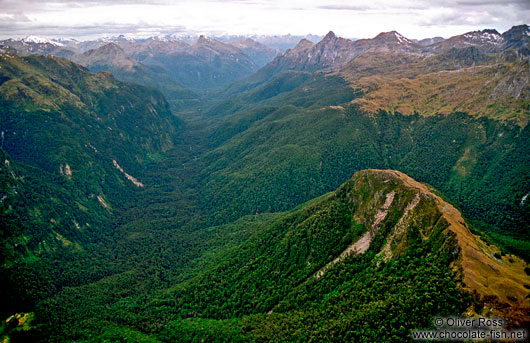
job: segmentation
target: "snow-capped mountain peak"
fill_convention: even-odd
[[[62,46],[65,45],[57,41],[54,41],[44,38],[33,35],[30,35],[21,40],[25,43],[45,44],[47,44],[46,43],[58,46]]]
[[[491,42],[496,43],[500,42],[502,40],[502,36],[495,30],[484,30],[482,31],[476,31],[467,33],[463,35],[466,39],[482,41],[487,41]]]
[[[399,43],[409,44],[412,43],[409,39],[398,33],[398,32],[395,31],[393,32],[395,36]]]

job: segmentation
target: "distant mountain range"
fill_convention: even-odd
[[[22,56],[29,55],[53,55],[70,59],[87,67],[93,71],[105,70],[113,72],[118,79],[125,81],[135,81],[141,84],[159,87],[170,100],[183,95],[182,86],[197,91],[219,87],[249,75],[268,62],[278,54],[279,50],[271,48],[250,39],[224,43],[201,35],[193,44],[183,41],[158,37],[138,40],[120,36],[116,38],[82,42],[71,40],[49,40],[33,36],[20,40],[5,40],[0,42],[0,51],[8,51]],[[160,86],[165,82],[167,86]]]
[[[449,113],[456,110],[462,110],[480,115],[489,115],[499,118],[510,118],[523,124],[530,120],[526,107],[529,100],[525,95],[529,87],[528,70],[530,31],[528,25],[520,25],[500,34],[493,30],[487,30],[471,32],[444,40],[435,39],[432,44],[426,45],[409,39],[394,31],[382,33],[371,39],[350,40],[338,37],[331,31],[317,44],[303,39],[293,48],[280,55],[249,78],[231,86],[230,91],[235,93],[255,87],[286,71],[323,72],[337,72],[350,82],[352,87],[360,90],[366,95],[354,101],[371,112],[381,109],[411,113]],[[496,75],[493,82],[485,84],[476,81],[489,79],[492,74]],[[502,86],[512,80],[515,84],[510,88]]]
[[[288,35],[262,35],[240,36],[227,36],[213,37],[216,39],[225,42],[240,41],[249,38],[271,48],[276,49],[283,53],[287,50],[295,46],[300,40],[305,39],[313,42],[317,42],[321,40],[323,36],[309,34],[304,36],[294,35],[286,34]]]
[[[134,39],[123,36],[93,41],[80,42],[71,39],[49,40],[30,35],[22,40],[5,40],[0,42],[0,50],[22,55],[35,54],[49,54],[70,59],[88,67],[93,71],[106,70],[113,72],[119,80],[132,81],[160,88],[172,102],[171,92],[175,91],[179,98],[183,94],[182,87],[197,91],[218,88],[251,75],[261,67],[266,66],[261,73],[272,74],[285,70],[302,70],[313,71],[331,68],[340,69],[356,57],[364,53],[391,53],[406,54],[426,57],[446,52],[453,48],[460,49],[474,47],[481,53],[492,53],[503,54],[503,60],[519,59],[529,54],[529,46],[528,26],[522,25],[513,28],[502,34],[493,29],[471,32],[445,39],[438,37],[416,41],[407,38],[395,31],[382,33],[371,39],[350,40],[338,37],[331,31],[316,44],[304,38],[282,54],[278,44],[286,44],[282,47],[292,46],[299,36],[257,36],[253,39],[236,36],[227,36],[216,39],[200,36],[196,41],[180,40],[170,37],[154,37],[146,39]],[[121,49],[119,59],[117,49],[110,49],[106,44],[113,44]],[[127,61],[129,68],[115,65]],[[313,39],[320,37],[308,36]],[[164,82],[168,87],[161,86]]]
[[[527,25],[521,25],[513,28],[501,35],[495,30],[476,31],[453,37],[446,40],[434,39],[428,41],[416,42],[405,37],[395,31],[381,33],[372,39],[361,39],[354,41],[338,37],[333,32],[329,32],[321,41],[316,44],[303,40],[295,47],[275,59],[269,68],[308,70],[332,68],[337,69],[349,62],[356,56],[362,53],[376,53],[387,52],[425,56],[429,56],[435,53],[445,52],[453,48],[461,48],[476,47],[480,52],[501,53],[515,48],[517,55],[528,56],[528,47],[530,43],[529,29]]]

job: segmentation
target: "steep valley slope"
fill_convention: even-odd
[[[528,240],[529,202],[522,200],[528,192],[528,104],[529,98],[528,25],[515,26],[501,35],[484,30],[457,36],[448,43],[438,42],[426,48],[412,43],[396,32],[383,33],[374,38],[352,42],[329,34],[317,44],[302,40],[298,46],[279,56],[255,74],[226,88],[203,115],[212,123],[209,138],[211,149],[203,156],[205,169],[201,175],[206,185],[203,192],[211,195],[202,200],[205,206],[216,208],[217,222],[257,212],[285,210],[337,187],[355,171],[370,168],[384,168],[400,170],[437,188],[453,201],[474,224],[494,235],[521,255],[527,255],[528,246],[520,243]],[[517,239],[502,236],[509,232],[516,233]]]
[[[502,34],[480,31],[423,46],[393,31],[355,42],[329,34],[317,45],[305,40],[256,72],[254,62],[246,58],[236,63],[240,50],[202,36],[190,53],[175,53],[176,42],[149,41],[144,44],[122,42],[91,51],[83,63],[90,67],[90,56],[122,71],[145,76],[139,83],[152,83],[160,90],[118,81],[108,72],[96,73],[62,58],[47,56],[19,57],[10,52],[0,54],[0,182],[1,248],[2,320],[0,338],[7,334],[13,342],[99,342],[103,341],[150,342],[409,341],[411,329],[431,328],[433,315],[480,315],[505,317],[514,328],[528,325],[529,302],[530,214],[530,129],[528,125],[528,26],[522,25]],[[206,93],[192,106],[178,107],[188,101],[179,83],[165,85],[173,97],[169,105],[156,83],[162,63],[188,85]],[[221,85],[228,85],[222,90],[205,92]],[[153,45],[163,52],[150,54]]]
[[[171,113],[163,96],[155,89],[119,82],[108,73],[91,74],[87,69],[61,58],[38,56],[19,57],[10,55],[0,55],[0,109],[2,198],[0,214],[2,221],[0,259],[2,271],[2,316],[26,309],[37,299],[51,293],[62,285],[61,276],[68,279],[61,268],[54,268],[48,259],[58,255],[67,262],[70,255],[84,252],[115,212],[131,203],[143,185],[136,180],[148,162],[156,159],[174,145],[174,137],[180,125],[178,120]],[[36,272],[41,276],[30,282]],[[53,286],[46,283],[53,279]]]
[[[127,336],[132,340],[143,338],[163,342],[203,340],[208,341],[267,342],[313,340],[332,342],[360,340],[394,342],[410,341],[410,329],[429,327],[433,315],[473,315],[500,316],[507,319],[511,327],[527,325],[530,304],[528,300],[530,276],[525,272],[526,262],[512,255],[501,255],[499,249],[471,232],[458,210],[435,194],[433,190],[400,172],[389,170],[365,170],[357,173],[336,191],[322,196],[285,213],[247,217],[230,224],[207,230],[214,234],[206,240],[211,247],[187,268],[191,276],[166,288],[156,290],[151,302],[138,307],[145,299],[141,291],[121,293],[122,284],[144,276],[127,273],[81,287],[65,289],[39,306],[40,314],[52,322],[61,323],[62,331],[51,330],[51,335],[67,335],[68,340],[96,341]],[[369,235],[362,250],[348,249]],[[135,308],[134,317],[125,318],[115,313],[130,313]],[[96,337],[87,340],[88,332]]]

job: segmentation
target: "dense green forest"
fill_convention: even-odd
[[[110,276],[82,286],[65,288],[37,306],[42,325],[40,334],[55,340],[97,341],[117,339],[140,342],[148,334],[151,341],[249,341],[310,340],[343,341],[356,335],[370,341],[378,337],[397,342],[407,338],[411,328],[430,326],[430,316],[463,312],[472,298],[458,288],[449,264],[454,258],[449,245],[440,251],[440,246],[447,238],[437,235],[448,225],[441,222],[435,226],[431,239],[426,242],[420,238],[419,227],[410,231],[406,250],[388,263],[381,264],[376,256],[384,244],[384,237],[399,219],[405,206],[414,193],[396,184],[382,181],[371,183],[348,182],[335,193],[318,198],[287,213],[245,217],[233,223],[209,229],[193,238],[200,239],[204,249],[194,261],[173,261],[172,265],[158,256],[163,247],[142,252],[142,262],[130,261],[131,265]],[[351,256],[319,278],[314,278],[315,273],[365,232],[367,228],[352,217],[367,219],[380,201],[373,196],[382,190],[398,192],[398,197],[368,252],[360,256]],[[96,268],[97,258],[85,256],[84,269],[92,262],[91,270]],[[417,213],[430,218],[430,205],[425,204]],[[187,255],[182,251],[173,251],[171,255]],[[349,327],[365,327],[353,333]],[[383,321],[388,322],[388,327],[375,325]],[[106,247],[114,253],[117,247]],[[91,276],[83,274],[84,282]]]
[[[458,112],[448,115],[403,114],[386,112],[368,113],[350,102],[364,94],[336,74],[289,71],[272,75],[258,74],[202,98],[199,103],[173,102],[173,108],[156,89],[117,81],[110,73],[95,73],[58,57],[3,58],[0,62],[0,127],[2,134],[0,177],[1,252],[2,320],[16,313],[32,313],[24,327],[24,317],[1,323],[0,336],[8,334],[12,342],[40,341],[45,342],[182,342],[375,341],[402,342],[409,339],[410,329],[430,327],[432,315],[457,315],[480,302],[463,291],[458,274],[450,267],[455,260],[449,237],[440,235],[448,223],[431,221],[432,208],[425,204],[417,214],[419,224],[408,231],[404,249],[384,263],[379,253],[414,193],[404,188],[358,188],[350,179],[355,172],[368,168],[395,169],[437,189],[438,194],[461,210],[472,230],[501,247],[502,251],[530,259],[530,201],[524,201],[530,187],[530,128]],[[385,194],[396,190],[396,201],[366,253],[348,256],[316,279],[314,275],[370,229],[370,221]],[[425,226],[438,233],[425,238],[421,232]]]
[[[297,85],[293,88],[270,87],[277,92],[262,94],[268,83],[241,95],[233,96],[208,110],[207,114],[223,116],[223,120],[208,133],[213,148],[204,154],[204,167],[200,175],[204,183],[203,192],[209,196],[203,197],[204,206],[215,209],[215,222],[229,221],[245,214],[285,210],[336,188],[356,171],[368,168],[396,169],[435,187],[459,207],[476,226],[491,233],[513,251],[528,258],[528,245],[512,238],[527,241],[530,218],[529,203],[522,200],[530,186],[527,168],[530,164],[529,129],[507,122],[500,122],[485,117],[479,118],[462,113],[424,117],[420,114],[406,115],[381,111],[376,114],[367,113],[355,105],[344,104],[363,93],[347,86],[339,76],[320,75],[293,77],[288,72],[274,77],[270,83],[274,84],[284,77]]]

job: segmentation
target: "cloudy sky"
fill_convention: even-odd
[[[530,0],[351,0],[347,1],[339,0],[157,0],[153,1],[129,0],[0,0],[0,38],[17,38],[32,34],[47,37],[71,37],[86,39],[123,34],[134,36],[149,36],[185,32],[214,35],[229,34],[291,34],[298,35],[313,34],[322,35],[331,30],[341,36],[352,38],[370,38],[383,31],[396,30],[409,38],[423,38],[435,36],[447,37],[476,29],[493,28],[502,32],[514,25],[530,22]]]

